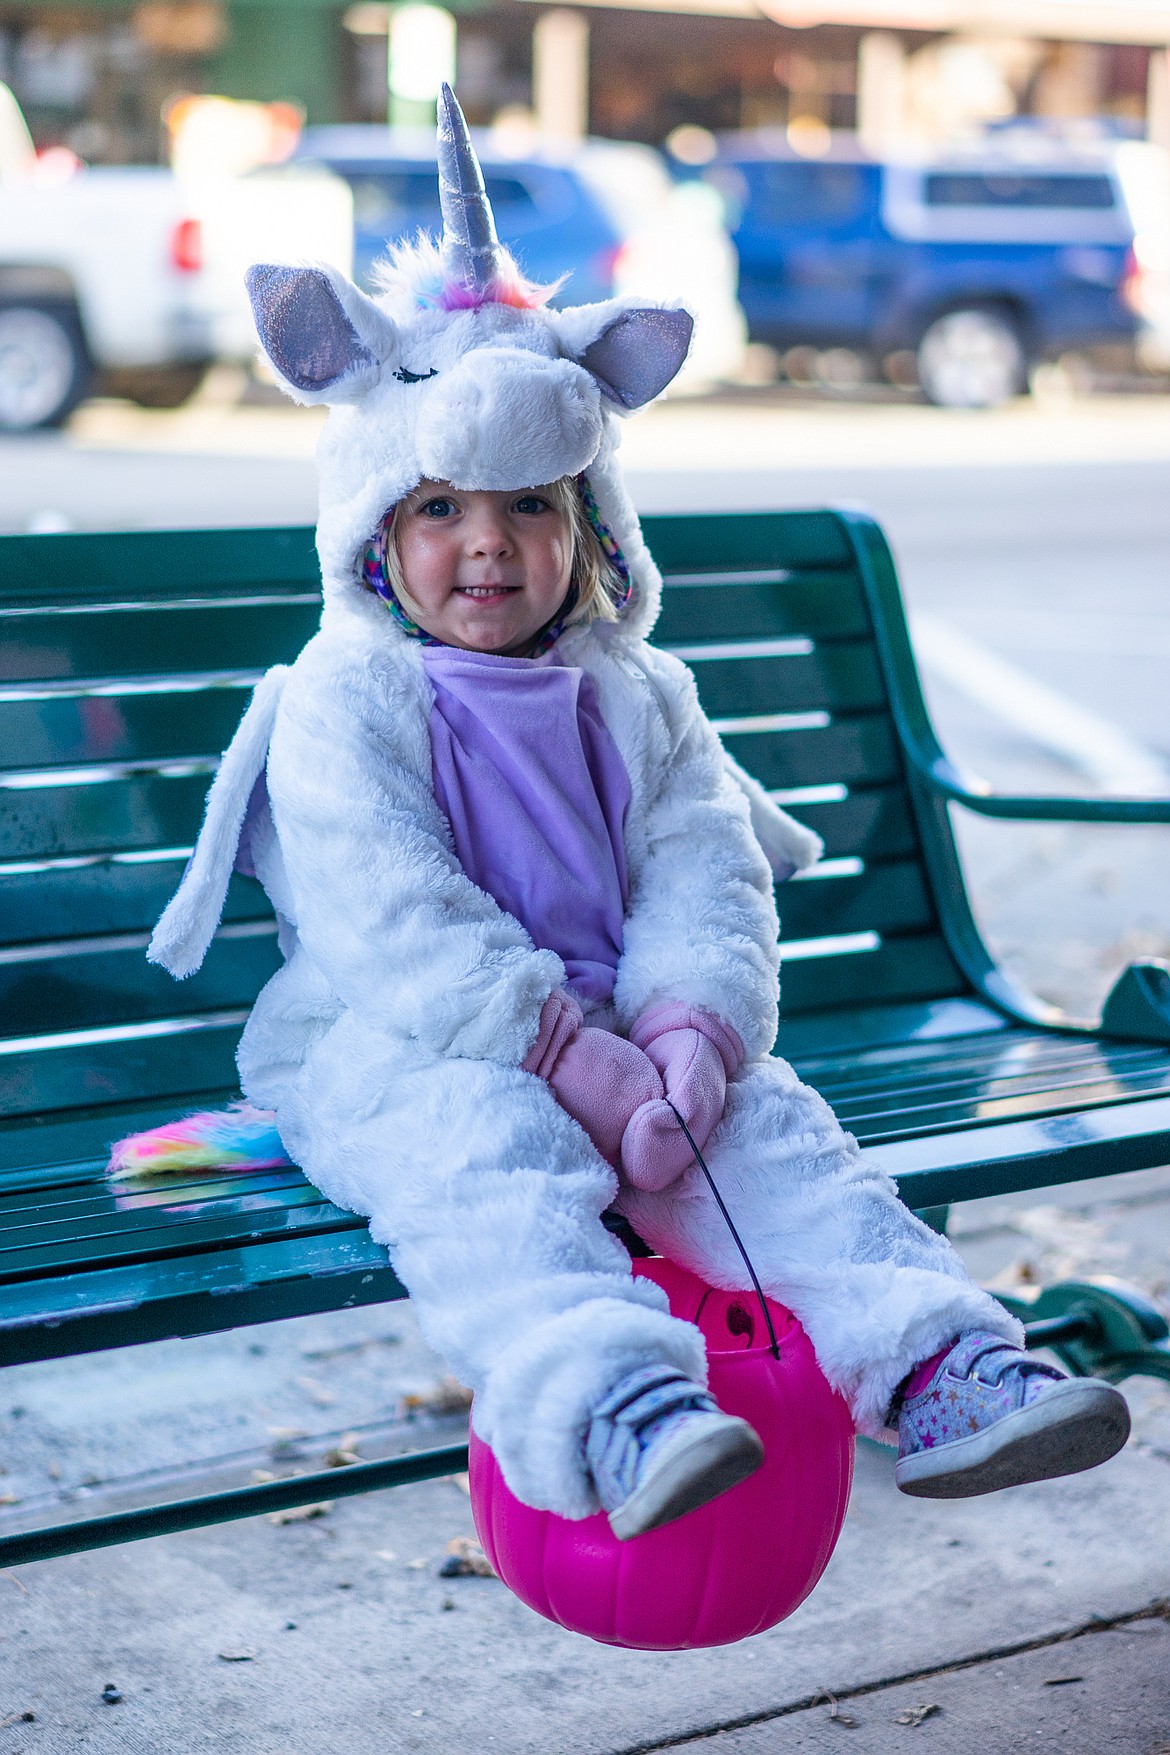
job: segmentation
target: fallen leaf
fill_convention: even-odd
[[[324,1459],[327,1467],[338,1468],[351,1466],[364,1460],[358,1452],[358,1435],[354,1433],[346,1433],[339,1440],[337,1444],[327,1452]]]
[[[318,1502],[301,1506],[285,1508],[268,1514],[268,1522],[277,1527],[300,1521],[307,1521],[327,1516],[332,1511],[334,1502]]]
[[[423,1412],[435,1414],[462,1412],[470,1409],[473,1393],[451,1375],[446,1375],[427,1391],[406,1393],[401,1399],[401,1411],[407,1415]]]
[[[307,1376],[301,1376],[296,1379],[297,1386],[303,1390],[315,1404],[321,1407],[328,1407],[336,1404],[338,1398],[336,1393],[330,1390],[315,1379]]]
[[[466,1576],[496,1577],[495,1571],[478,1542],[471,1538],[461,1536],[452,1539],[446,1546],[447,1557],[439,1567],[439,1576],[446,1578]]]
[[[896,1717],[893,1722],[900,1725],[919,1726],[927,1719],[933,1716],[941,1714],[941,1706],[936,1703],[925,1703],[915,1707],[908,1708]]]
[[[217,1654],[219,1659],[228,1663],[237,1663],[254,1661],[258,1655],[253,1648],[242,1646],[222,1649]]]
[[[267,1430],[272,1443],[271,1448],[277,1452],[295,1445],[308,1437],[308,1433],[305,1429],[297,1427],[271,1426]]]

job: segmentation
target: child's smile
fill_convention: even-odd
[[[571,573],[574,540],[567,520],[539,487],[512,492],[455,490],[446,484],[424,480],[402,504],[393,532],[409,604],[428,633],[452,646],[504,656],[522,656],[565,602]]]

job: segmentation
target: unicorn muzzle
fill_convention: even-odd
[[[425,403],[420,407],[416,432],[417,457],[423,475],[465,489],[515,490],[581,472],[597,454],[603,430],[599,389],[589,373],[572,361],[535,355],[511,346],[481,347],[465,355],[456,368],[427,385]]]

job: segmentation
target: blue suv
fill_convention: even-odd
[[[513,251],[527,276],[542,285],[568,276],[554,302],[574,305],[612,297],[621,236],[583,176],[570,165],[533,157],[510,157],[493,151],[489,142],[477,136],[476,145],[501,241]],[[296,157],[325,165],[348,182],[354,201],[354,275],[367,288],[373,263],[385,254],[387,243],[423,231],[441,232],[433,133],[359,125],[310,127],[299,141]]]
[[[722,192],[740,263],[739,295],[753,339],[785,351],[795,346],[853,349],[895,373],[911,354],[927,398],[947,406],[990,406],[1024,390],[1031,365],[1071,350],[1134,342],[1141,324],[1131,304],[1134,228],[1119,175],[1109,155],[1018,157],[986,149],[934,163],[875,163],[858,149],[834,147],[826,158],[805,159],[759,135],[724,137],[717,157],[701,174]]]

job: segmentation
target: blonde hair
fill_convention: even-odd
[[[626,586],[611,564],[591,526],[574,476],[566,475],[539,490],[567,523],[572,544],[569,584],[565,601],[573,603],[563,626],[580,625],[599,620],[614,622],[620,617],[616,601],[623,597]],[[383,522],[386,577],[403,609],[412,620],[424,626],[425,613],[412,598],[406,585],[395,534],[400,501]]]

